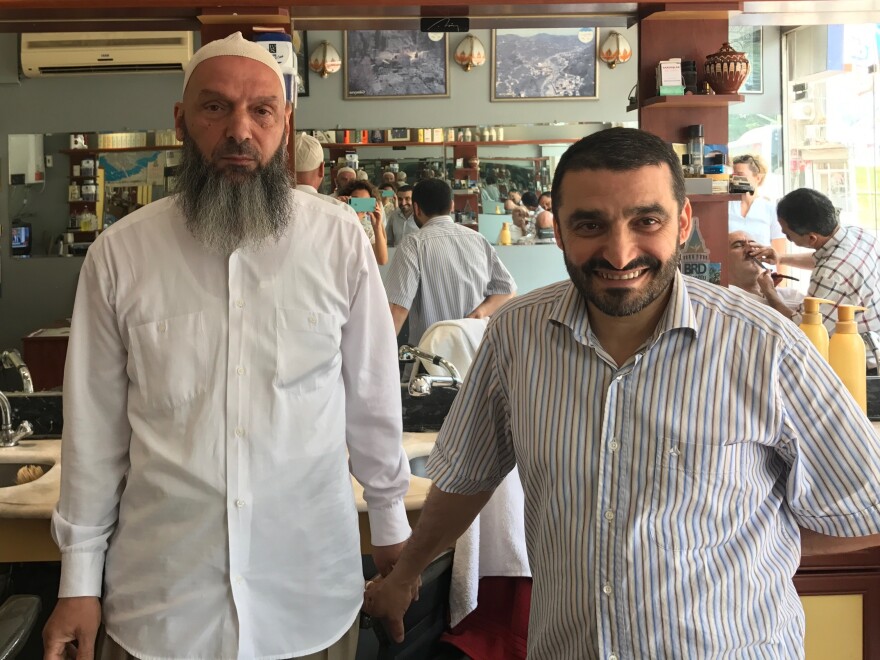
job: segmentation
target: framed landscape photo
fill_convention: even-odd
[[[728,39],[731,46],[737,51],[745,53],[750,63],[750,73],[739,90],[740,94],[758,94],[763,93],[762,60],[763,55],[762,40],[763,32],[761,26],[728,26]]]
[[[597,28],[591,27],[577,28],[515,29],[497,29],[492,32],[492,63],[493,67],[491,101],[560,100],[598,99],[598,73],[597,60],[599,36]]]
[[[344,96],[346,100],[398,98],[436,98],[449,96],[448,69],[448,40],[445,34],[425,33],[412,30],[358,30],[344,32],[345,67]]]
[[[306,31],[294,30],[292,36],[293,47],[297,60],[297,75],[298,97],[309,97],[308,72],[309,72],[308,61],[309,56]]]
[[[394,128],[386,130],[386,142],[405,142],[410,140],[410,132],[408,128]]]

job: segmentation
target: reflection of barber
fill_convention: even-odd
[[[351,198],[373,199],[375,203],[374,210],[369,212],[358,211],[357,215],[369,239],[378,264],[383,265],[388,262],[387,242],[384,215],[377,189],[368,180],[357,180],[350,183],[339,195],[339,200],[348,203]]]
[[[405,319],[410,318],[410,343],[417,344],[425,330],[432,324],[442,320],[489,317],[506,301],[515,295],[515,283],[493,248],[481,234],[453,222],[450,214],[452,207],[452,190],[440,179],[430,179],[418,183],[413,189],[412,198],[415,220],[421,230],[407,236],[399,245],[390,264],[386,281],[386,289],[396,331],[400,331]]]

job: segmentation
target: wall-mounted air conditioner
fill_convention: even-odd
[[[28,77],[55,75],[181,71],[193,54],[193,37],[191,32],[180,31],[164,32],[51,33],[26,33],[21,35],[21,66],[23,74]]]

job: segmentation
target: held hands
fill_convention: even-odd
[[[44,660],[65,660],[69,659],[84,660],[93,660],[97,633],[101,622],[101,611],[100,602],[97,597],[60,598],[43,631]]]

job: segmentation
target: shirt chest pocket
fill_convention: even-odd
[[[291,394],[302,394],[318,390],[338,380],[341,366],[341,328],[338,321],[331,315],[323,312],[286,308],[276,308],[276,363],[275,386]]]
[[[778,470],[772,466],[769,450],[759,443],[747,442],[726,445],[683,441],[675,438],[661,438],[658,443],[651,494],[648,530],[656,544],[664,548],[681,551],[719,547],[731,541],[765,503],[775,483]]]
[[[129,329],[130,344],[129,375],[146,404],[151,407],[164,409],[177,407],[198,398],[205,393],[207,385],[207,346],[203,312],[189,314],[153,321]]]

